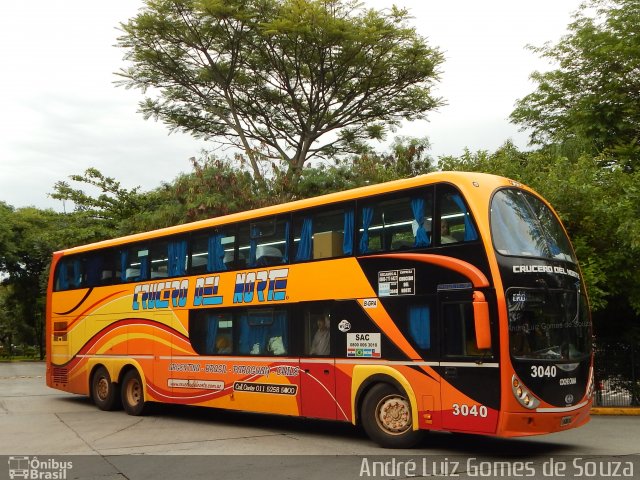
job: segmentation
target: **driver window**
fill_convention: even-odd
[[[482,356],[487,351],[478,350],[476,340],[475,327],[472,303],[468,302],[462,303],[448,303],[443,305],[444,349],[445,356]]]

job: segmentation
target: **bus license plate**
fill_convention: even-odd
[[[562,417],[561,422],[561,426],[565,426],[569,425],[572,421],[572,417],[570,416],[564,416],[566,417]]]

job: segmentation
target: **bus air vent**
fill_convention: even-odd
[[[68,370],[69,369],[65,368],[55,367],[57,368],[53,368],[53,379],[54,383],[56,383],[67,384],[68,382]]]

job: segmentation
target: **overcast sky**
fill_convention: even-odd
[[[16,207],[32,205],[42,208],[51,207],[61,211],[62,204],[47,197],[56,182],[93,166],[129,188],[139,185],[146,191],[191,169],[189,159],[208,146],[184,134],[170,134],[164,125],[143,119],[136,111],[141,92],[114,87],[115,72],[123,66],[122,51],[114,47],[118,33],[117,26],[135,14],[142,5],[142,0],[113,0],[102,2],[83,0],[32,0],[28,2],[5,2],[0,22],[0,200]],[[546,63],[524,48],[528,44],[539,46],[548,41],[558,41],[581,0],[486,0],[482,2],[470,0],[400,0],[395,3],[410,9],[416,30],[444,52],[446,59],[437,92],[448,104],[430,115],[428,121],[408,125],[397,134],[430,137],[433,156],[460,154],[464,148],[493,150],[510,138],[520,147],[527,147],[527,137],[507,121],[516,101],[534,89],[528,78],[532,71],[548,69]],[[389,0],[366,0],[366,4],[376,8],[387,8]]]

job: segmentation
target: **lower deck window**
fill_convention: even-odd
[[[286,310],[264,309],[244,309],[235,311],[203,310],[191,311],[189,325],[189,334],[191,345],[199,355],[220,355],[229,354],[271,356],[286,355],[289,351],[288,324],[288,315]]]
[[[250,310],[239,316],[239,353],[253,355],[285,355],[288,351],[288,320],[286,311],[282,310],[263,309],[259,310]]]

